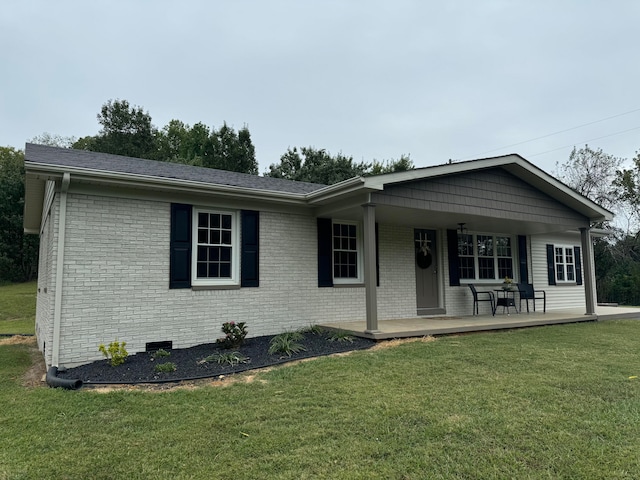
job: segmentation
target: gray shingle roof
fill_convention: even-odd
[[[233,186],[275,192],[305,194],[321,189],[326,185],[280,179],[187,165],[121,156],[89,151],[54,147],[27,143],[25,150],[25,159],[27,167],[29,162],[62,167],[85,168],[97,171],[130,174],[170,179],[194,181],[217,185]]]

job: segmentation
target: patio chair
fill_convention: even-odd
[[[518,283],[517,286],[519,292],[520,304],[520,311],[522,311],[522,301],[525,300],[527,307],[527,312],[529,312],[529,300],[533,300],[533,311],[536,312],[536,307],[535,300],[543,300],[543,312],[546,313],[546,292],[543,290],[535,290],[532,284],[526,283]]]
[[[495,315],[495,307],[494,296],[493,292],[489,291],[477,291],[473,284],[469,284],[473,297],[473,306],[472,315],[479,315],[479,302],[488,302],[490,303],[492,315]],[[486,298],[482,297],[486,296]]]

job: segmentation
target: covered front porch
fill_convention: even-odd
[[[321,326],[328,328],[337,329],[349,332],[356,336],[379,340],[396,338],[419,337],[430,335],[440,335],[508,329],[548,325],[618,319],[640,319],[640,308],[626,307],[597,306],[595,314],[585,315],[584,309],[576,309],[549,311],[545,313],[539,312],[486,315],[448,317],[444,316],[419,317],[388,320],[378,320],[378,330],[374,332],[369,331],[365,320],[339,323],[328,323]]]
[[[422,325],[411,327],[418,320],[432,319],[431,329],[450,328],[453,322],[464,322],[470,299],[467,285],[472,283],[483,290],[499,288],[505,277],[546,290],[547,304],[557,309],[583,305],[582,311],[572,313],[573,318],[596,320],[596,293],[590,225],[594,222],[612,218],[610,213],[570,189],[518,156],[508,156],[364,178],[357,184],[349,180],[340,187],[344,192],[338,195],[332,190],[317,192],[312,200],[318,219],[318,268],[319,285],[325,287],[344,286],[350,282],[365,288],[366,327],[362,329],[372,338],[386,338],[388,328],[393,332],[422,330]],[[471,325],[472,330],[485,323],[488,328],[510,328],[501,326],[504,320],[489,318],[484,322],[476,318]],[[408,324],[390,326],[381,318],[408,317]],[[335,231],[347,224],[354,225],[352,237]],[[339,269],[346,263],[353,266],[351,274]],[[347,237],[353,241],[352,247],[346,244]]]

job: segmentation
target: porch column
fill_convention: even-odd
[[[378,332],[377,305],[377,290],[376,267],[375,236],[375,205],[366,203],[363,207],[363,229],[364,251],[363,261],[364,267],[364,276],[366,303],[366,327],[365,332],[370,333]]]
[[[591,315],[595,314],[596,299],[595,286],[593,280],[593,272],[592,268],[593,256],[593,252],[589,228],[584,227],[580,228],[581,238],[583,272],[583,276],[586,304],[586,315]]]

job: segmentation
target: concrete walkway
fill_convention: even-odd
[[[640,308],[622,307],[603,307],[599,306],[596,310],[596,315],[585,315],[583,310],[556,310],[543,313],[513,313],[509,315],[498,312],[495,316],[486,315],[455,317],[440,316],[411,318],[387,320],[379,320],[377,332],[366,332],[366,321],[358,321],[323,324],[324,327],[348,331],[357,336],[379,340],[386,339],[448,334],[527,327],[601,320],[618,319],[640,319]]]

